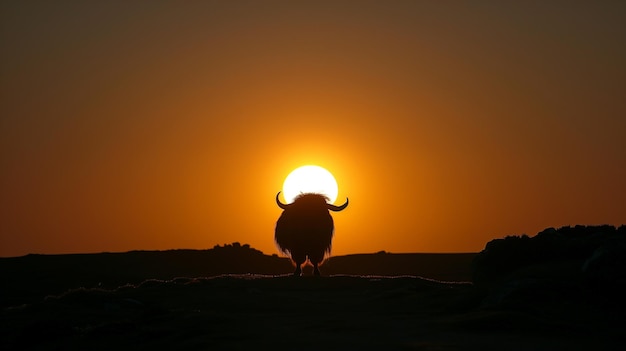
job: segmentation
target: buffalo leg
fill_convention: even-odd
[[[296,268],[293,274],[293,276],[300,276],[302,274],[301,265],[302,264],[296,263]]]
[[[293,274],[295,276],[300,276],[302,273],[302,268],[301,270],[302,263],[303,265],[306,260],[306,255],[292,253],[292,258],[296,266],[296,268]]]
[[[318,263],[315,263],[313,264],[314,268],[314,275],[316,276],[320,276],[321,274],[318,267]]]
[[[314,270],[314,272],[313,272],[315,276],[319,276],[321,275],[319,269],[319,263],[322,262],[323,258],[323,254],[321,255],[309,255],[309,259],[311,262],[313,266]]]

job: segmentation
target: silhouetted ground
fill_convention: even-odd
[[[545,230],[534,237],[509,237],[492,241],[480,254],[429,255],[425,254],[388,254],[354,255],[331,258],[323,268],[324,277],[291,277],[292,266],[287,259],[265,255],[244,245],[235,244],[204,251],[183,250],[113,254],[44,256],[36,255],[0,260],[0,270],[3,278],[0,323],[0,349],[69,350],[237,350],[260,349],[317,350],[621,350],[625,342],[626,312],[624,274],[624,227],[578,227]]]
[[[622,327],[606,322],[605,313],[579,303],[552,305],[549,312],[541,311],[547,306],[539,301],[533,309],[521,310],[498,306],[482,306],[484,296],[469,283],[456,284],[435,282],[414,277],[372,277],[350,276],[311,277],[231,275],[209,278],[188,279],[183,278],[167,281],[149,280],[137,285],[127,285],[114,290],[73,290],[37,303],[3,310],[0,327],[3,350],[19,349],[60,350],[238,350],[259,349],[310,350],[499,350],[612,349],[622,342]]]
[[[0,308],[39,301],[48,295],[58,295],[70,289],[83,288],[101,288],[112,289],[125,284],[138,284],[148,279],[170,280],[179,277],[208,277],[226,274],[243,274],[280,275],[293,272],[294,268],[288,258],[267,255],[246,245],[236,243],[205,250],[134,251],[125,253],[78,254],[66,255],[30,255],[12,258],[0,258],[0,273],[4,282],[0,294]],[[406,275],[421,276],[437,280],[458,281],[471,281],[471,262],[477,254],[397,254],[379,253],[331,257],[321,268],[324,275],[344,274],[355,275],[382,275],[389,276]],[[304,270],[304,274],[312,274],[311,267],[307,266]]]

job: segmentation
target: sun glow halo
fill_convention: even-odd
[[[321,167],[313,165],[306,165],[298,168],[293,171],[288,175],[283,184],[283,195],[286,201],[290,204],[300,193],[318,193],[326,195],[329,199],[329,203],[334,203],[338,194],[338,186],[336,180],[330,172]]]

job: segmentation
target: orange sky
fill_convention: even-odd
[[[548,226],[626,223],[626,2],[480,2],[322,2],[192,1],[176,4],[154,1],[87,2],[81,1],[47,2],[3,1],[1,5],[0,109],[0,257],[34,253],[65,253],[189,248],[200,249],[237,241],[269,253],[277,253],[273,240],[274,224],[281,212],[273,200],[290,170],[305,164],[317,164],[334,173],[339,185],[339,203],[349,196],[349,209],[334,215],[336,227],[333,254],[372,252],[477,252],[491,239],[509,234],[533,234]]]

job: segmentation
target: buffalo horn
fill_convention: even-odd
[[[346,198],[346,202],[342,205],[341,206],[337,206],[332,204],[327,204],[327,208],[332,211],[337,211],[335,212],[341,211],[347,207],[349,202],[348,198]]]
[[[279,207],[284,210],[289,206],[288,204],[284,204],[279,200],[279,196],[281,192],[279,191],[276,196],[276,202]]]

